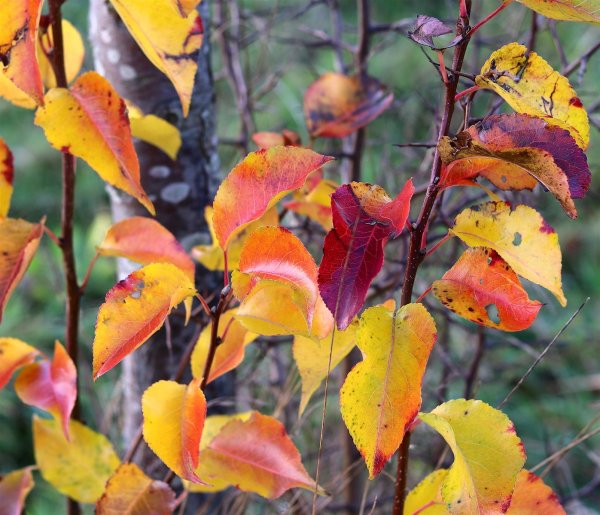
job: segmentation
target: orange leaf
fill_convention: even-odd
[[[548,515],[565,515],[565,511],[561,505],[556,495],[551,488],[546,485],[541,478],[526,470],[522,470],[518,475],[510,506],[506,515],[535,515],[539,514]]]
[[[14,171],[13,156],[9,148],[0,137],[0,217],[6,217],[9,211],[13,188]]]
[[[99,254],[125,258],[144,265],[152,263],[170,263],[180,268],[193,282],[195,271],[195,265],[185,250],[170,231],[155,220],[145,217],[131,217],[115,224],[109,228],[102,242],[98,247]]]
[[[478,247],[467,250],[449,271],[445,273],[441,280],[435,281],[432,286],[434,295],[449,309],[464,318],[480,325],[507,331],[520,331],[529,327],[535,319],[542,305],[539,301],[531,301],[515,273],[509,266],[494,250]],[[487,310],[490,306],[495,306],[498,312],[498,322],[491,320]]]
[[[0,390],[6,385],[11,378],[14,372],[19,368],[33,362],[35,358],[39,353],[37,349],[18,339],[6,337],[0,337],[0,356],[3,356],[0,360]]]
[[[37,249],[44,230],[44,219],[38,224],[31,224],[23,219],[0,219],[0,247],[2,251],[0,258],[0,321],[7,303],[13,291],[24,275]]]
[[[303,185],[308,175],[333,158],[318,154],[309,149],[298,147],[274,147],[248,154],[244,160],[235,166],[219,187],[214,203],[214,230],[221,246],[225,251],[232,237],[249,223],[259,218],[271,207],[287,194]]]
[[[107,80],[95,72],[87,72],[79,77],[70,89],[58,88],[51,89],[45,96],[46,105],[36,111],[35,123],[44,129],[46,137],[53,147],[63,152],[68,152],[86,161],[100,176],[103,180],[133,196],[154,215],[154,208],[140,184],[140,172],[138,158],[133,144],[130,126],[125,103]]]
[[[284,145],[295,146],[300,146],[301,142],[300,135],[294,131],[284,129],[281,133],[271,132],[258,132],[252,135],[253,142],[261,149],[267,149],[276,146]]]
[[[143,425],[143,434],[145,440],[156,455],[174,472],[182,478],[195,483],[202,483],[194,471],[198,465],[200,442],[206,415],[206,401],[203,393],[200,388],[201,379],[193,379],[188,386],[171,381],[159,381],[147,388],[142,397]]]
[[[0,4],[0,45],[0,72],[7,78],[20,90],[30,97],[39,105],[43,105],[43,85],[36,55],[36,41],[42,5],[42,0],[3,0]]]
[[[304,113],[308,130],[312,137],[342,138],[369,124],[391,105],[394,95],[382,84],[372,77],[348,76],[338,73],[326,73],[310,85],[304,96]]]
[[[47,359],[29,365],[20,372],[15,382],[15,390],[20,399],[27,404],[49,412],[61,423],[65,436],[69,441],[69,418],[76,402],[77,390],[77,370],[72,360],[62,345],[56,340],[53,361]]]
[[[94,380],[111,369],[129,354],[139,347],[159,329],[172,309],[188,297],[194,296],[196,292],[192,283],[187,275],[173,264],[155,263],[134,272],[118,283],[107,293],[105,302],[99,309],[93,346],[93,372]]]
[[[31,471],[34,467],[28,467],[8,473],[0,479],[0,497],[1,501],[0,510],[0,514],[5,515],[18,515],[24,512],[25,500],[28,494],[34,486],[34,483]]]
[[[96,515],[140,515],[144,514],[165,515],[172,514],[176,510],[175,493],[165,482],[150,479],[136,464],[126,463],[120,466],[108,481],[104,493],[96,505]]]
[[[225,481],[244,491],[254,492],[264,497],[272,499],[279,497],[289,489],[296,487],[314,490],[316,484],[309,476],[301,462],[301,456],[286,432],[284,426],[274,418],[254,412],[249,419],[243,420],[235,419],[226,424],[200,453],[200,465],[197,472],[204,481],[212,483],[213,476],[218,483]]]

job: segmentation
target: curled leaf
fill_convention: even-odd
[[[431,48],[436,48],[432,38],[448,34],[453,32],[452,28],[446,25],[440,20],[434,17],[423,15],[418,15],[415,26],[408,32],[409,38],[421,45],[427,46]]]

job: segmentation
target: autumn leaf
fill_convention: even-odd
[[[200,4],[201,0],[171,0],[178,8],[182,14],[182,15],[187,16]]]
[[[33,436],[35,459],[44,479],[60,492],[81,503],[94,503],[100,498],[104,491],[106,482],[120,465],[120,461],[108,439],[103,435],[74,420],[70,420],[69,433],[72,440],[66,441],[60,423],[54,420],[42,419],[34,415],[33,420]]]
[[[6,217],[8,213],[10,206],[13,189],[14,172],[13,155],[6,143],[0,137],[0,217]]]
[[[64,54],[64,62],[67,81],[69,84],[76,78],[80,71],[84,61],[85,53],[85,49],[82,37],[78,30],[67,20],[62,19],[62,30]],[[56,79],[50,58],[54,51],[53,32],[50,25],[40,31],[37,43],[37,54],[43,82],[47,88],[53,88],[57,87]]]
[[[472,247],[486,246],[496,251],[517,274],[547,289],[554,294],[563,307],[567,304],[563,293],[561,277],[562,257],[557,235],[553,228],[545,222],[540,214],[532,208],[520,204],[513,211],[508,203],[501,202],[490,202],[464,210],[456,217],[455,226],[449,231]]]
[[[398,449],[408,428],[417,415],[421,405],[421,385],[427,362],[437,336],[435,322],[422,304],[407,304],[394,313],[384,306],[368,308],[361,317],[357,337],[357,344],[364,357],[363,361],[356,365],[347,376],[340,391],[341,414],[357,448],[365,460],[371,479],[379,474],[386,463]]]
[[[215,232],[222,249],[227,250],[232,237],[250,223],[258,219],[284,196],[303,185],[308,175],[334,158],[315,153],[309,149],[298,147],[275,147],[248,154],[229,174],[221,184],[217,192],[213,206],[214,211],[213,220]]]
[[[283,129],[280,133],[274,132],[258,132],[252,135],[252,140],[260,149],[267,149],[276,146],[284,145],[295,146],[301,146],[301,139],[299,134],[293,130]]]
[[[440,141],[439,148],[442,159],[447,166],[442,183],[447,187],[456,184],[464,184],[481,174],[501,189],[531,189],[538,182],[555,196],[570,217],[575,218],[577,214],[573,200],[583,198],[589,187],[591,176],[585,153],[578,146],[568,131],[548,124],[546,120],[525,115],[514,114],[490,116],[452,139],[445,137]]]
[[[508,508],[518,473],[522,469],[526,458],[522,442],[516,434],[513,423],[500,411],[478,400],[457,399],[442,404],[429,413],[420,413],[419,418],[442,436],[454,454],[454,462],[441,482],[440,489],[442,501],[446,504],[449,511],[454,514],[491,513],[504,513]]]
[[[557,496],[550,487],[545,484],[541,478],[526,470],[521,470],[518,475],[510,506],[506,515],[535,515],[539,514],[548,515],[565,515],[566,513],[561,505]]]
[[[19,339],[7,337],[0,337],[0,355],[3,357],[0,361],[0,390],[7,384],[16,370],[33,362],[39,351],[33,347]]]
[[[408,33],[409,38],[419,44],[435,49],[437,45],[434,43],[433,38],[452,33],[453,29],[445,24],[437,18],[425,15],[418,15],[415,26]]]
[[[476,79],[476,84],[482,88],[491,89],[504,99],[516,112],[541,117],[549,123],[568,130],[581,148],[587,149],[589,142],[589,125],[588,116],[580,100],[567,79],[554,69],[540,56],[517,43],[511,43],[495,51],[485,63]]]
[[[0,478],[0,498],[2,501],[0,508],[1,515],[19,515],[24,512],[25,504],[25,499],[34,486],[34,481],[32,475],[32,469],[35,467],[27,467],[13,471]]]
[[[393,201],[381,187],[355,182],[341,186],[332,196],[333,229],[326,236],[324,244],[324,254],[319,270],[319,287],[323,300],[335,318],[338,329],[345,329],[363,305],[370,284],[382,267],[384,258],[383,249],[389,237],[398,235],[404,227],[409,213],[411,196],[414,190],[412,181],[408,181],[399,195]]]
[[[331,230],[332,226],[331,195],[335,192],[339,185],[333,181],[323,179],[318,182],[314,188],[307,192],[299,192],[294,195],[294,200],[284,203],[285,208],[298,214],[306,216],[318,223],[327,231]]]
[[[600,14],[598,0],[585,1],[577,0],[517,0],[531,9],[549,18],[559,20],[581,22],[587,22],[596,24],[600,24]]]
[[[44,219],[37,224],[32,224],[24,220],[6,218],[0,220],[0,247],[2,251],[0,258],[0,321],[7,303],[14,290],[22,278],[35,254],[44,231]]]
[[[106,484],[106,489],[96,505],[96,515],[141,515],[145,513],[156,515],[168,515],[174,512],[176,508],[175,493],[168,484],[161,481],[150,479],[136,464],[126,463],[120,466]]]
[[[374,78],[367,76],[347,76],[343,74],[330,72],[323,75],[311,84],[306,91],[304,98],[304,114],[309,134],[313,137],[342,138],[351,134],[370,123],[389,107],[392,103],[394,96],[386,87]]]
[[[48,359],[28,365],[20,372],[15,381],[15,390],[20,399],[25,403],[49,412],[60,422],[66,439],[70,441],[69,428],[69,419],[76,402],[77,392],[77,370],[71,358],[63,346],[57,340],[52,361]]]
[[[302,381],[301,397],[298,414],[302,415],[312,396],[327,376],[329,372],[333,371],[352,350],[356,344],[356,335],[358,327],[357,319],[344,330],[335,332],[332,343],[332,336],[328,335],[322,338],[301,336],[295,336],[293,344],[293,356],[299,371]],[[331,349],[331,366],[328,368],[330,353]]]
[[[154,0],[151,5],[145,0],[109,0],[146,56],[172,83],[180,98],[184,116],[188,115],[197,67],[198,52],[202,43],[204,30],[201,18],[188,1]]]
[[[99,309],[93,346],[93,372],[94,380],[110,370],[129,354],[139,347],[160,329],[171,310],[187,298],[195,295],[196,291],[189,277],[173,264],[159,263],[149,265],[132,273],[125,279],[119,282],[107,293],[105,301]]]
[[[214,357],[206,383],[210,383],[217,378],[234,369],[243,361],[245,353],[245,347],[257,338],[256,334],[248,332],[244,326],[234,318],[238,309],[231,309],[222,314],[219,321],[218,335],[220,342],[216,349]],[[203,330],[194,348],[191,358],[191,366],[193,377],[203,379],[206,362],[209,352],[211,337],[211,327],[209,323]]]
[[[181,135],[178,128],[167,121],[153,114],[145,114],[138,108],[128,103],[128,114],[133,137],[137,138],[158,148],[164,152],[175,162],[182,143]]]
[[[130,217],[111,226],[108,230],[102,242],[97,248],[98,252],[102,255],[120,257],[128,259],[144,265],[155,263],[169,263],[175,265],[193,281],[195,273],[195,266],[188,254],[172,233],[155,220],[145,217]]]
[[[41,75],[36,55],[36,42],[43,0],[3,0],[0,4],[0,19],[2,23],[0,27],[0,74],[11,81],[17,88],[34,101],[38,105],[44,105],[44,93]],[[18,93],[13,90],[12,94]]]
[[[67,152],[84,160],[98,173],[103,180],[133,196],[154,215],[154,207],[141,186],[139,163],[133,144],[125,103],[107,80],[95,72],[87,72],[79,77],[70,89],[58,88],[51,89],[46,95],[44,107],[37,110],[35,118],[36,125],[42,127],[50,144],[55,148],[63,152]]]
[[[446,478],[448,473],[448,469],[440,469],[431,473],[427,476],[410,491],[406,497],[404,508],[404,515],[413,515],[417,513],[425,515],[449,515],[450,513],[446,508],[441,496],[441,486]]]
[[[206,401],[203,393],[200,389],[200,379],[193,379],[188,386],[171,381],[159,381],[147,388],[142,397],[143,425],[143,435],[145,440],[156,455],[174,472],[182,478],[197,483],[202,482],[194,472],[198,465],[200,442],[206,414]]]
[[[433,293],[447,308],[464,318],[480,325],[506,331],[520,331],[530,327],[542,306],[539,301],[531,301],[515,273],[503,259],[493,250],[477,247],[466,251],[450,270],[445,273],[441,280],[435,281],[432,286]],[[492,320],[488,314],[491,307],[497,309],[498,321]]]
[[[273,418],[254,412],[245,421],[235,418],[222,426],[218,433],[202,450],[200,456],[200,465],[196,472],[207,483],[217,482],[231,484],[244,491],[253,492],[270,499],[278,498],[289,489],[297,487],[314,490],[316,486],[301,463],[301,456],[280,422]]]

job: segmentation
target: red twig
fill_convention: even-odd
[[[455,95],[454,101],[457,102],[461,99],[466,96],[474,93],[481,89],[479,85],[475,85],[473,86],[468,88]]]

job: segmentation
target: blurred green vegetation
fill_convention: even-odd
[[[591,300],[537,369],[504,408],[528,449],[528,468],[571,441],[600,410],[599,324],[597,318],[600,307],[600,190],[597,171],[600,160],[600,136],[593,128],[588,158],[594,178],[588,197],[578,202],[579,220],[569,220],[551,196],[542,192],[518,197],[538,209],[558,232],[563,252],[563,284],[570,305],[564,310],[544,291],[532,285],[529,292],[546,304],[533,328],[517,335],[488,332],[477,397],[496,406],[533,361],[532,353],[539,353],[587,296]],[[400,33],[383,32],[374,36],[368,72],[390,86],[395,94],[395,104],[369,127],[363,165],[363,180],[380,183],[394,195],[405,180],[412,176],[418,186],[426,183],[429,172],[424,149],[397,149],[393,143],[434,140],[434,116],[443,89],[435,70],[417,46]],[[273,88],[254,105],[257,130],[294,129],[308,142],[302,114],[302,97],[308,85],[321,74],[337,67],[332,50],[303,46],[298,41],[310,39],[309,30],[332,31],[325,6],[318,6],[291,21],[277,19],[278,13],[303,4],[292,0],[245,0],[239,3],[245,11],[269,15],[274,23],[262,25],[249,16],[242,30],[256,38],[244,51],[245,74],[257,90],[275,73],[282,75]],[[16,167],[14,196],[10,215],[34,221],[46,216],[49,228],[59,232],[60,156],[45,143],[42,131],[33,125],[33,113],[12,107],[0,99],[0,134],[14,151]],[[64,294],[60,255],[46,237],[27,274],[8,305],[0,334],[18,337],[43,350],[50,351],[54,340],[63,338]],[[84,419],[95,428],[102,426],[102,407],[110,401],[114,385],[107,381],[92,385],[90,370],[94,319],[105,294],[115,281],[114,262],[102,258],[95,267],[82,307],[81,356]],[[103,182],[80,161],[78,167],[75,241],[80,278],[111,219]],[[32,410],[22,405],[8,386],[0,393],[0,474],[33,463],[30,422]],[[480,32],[467,54],[465,70],[475,74],[491,51],[512,40],[527,43],[532,14],[520,5],[513,5]],[[599,467],[600,440],[597,436],[569,453],[546,479],[563,496],[568,496],[592,479]],[[372,21],[382,24],[415,17],[418,13],[434,15],[450,22],[456,9],[454,0],[405,0],[401,2],[372,1]],[[214,49],[216,77],[219,137],[232,140],[239,136],[239,120],[227,81],[220,73],[220,53]],[[560,23],[554,27],[568,61],[576,59],[600,39],[600,30],[594,26]],[[471,324],[457,323],[445,345],[457,369],[466,370],[474,354],[479,331]],[[600,100],[600,53],[590,59],[585,69],[570,78],[585,106]],[[56,513],[65,503],[38,476],[36,489],[30,497],[28,513]],[[411,485],[424,475],[431,434],[420,428],[413,439],[414,455]],[[547,21],[541,18],[536,50],[558,70],[562,61]],[[435,354],[424,385],[424,410],[436,406],[442,360]],[[341,0],[344,39],[354,45],[356,13],[354,1]],[[66,2],[65,15],[86,34],[87,2]],[[416,287],[420,293],[445,270],[424,265]],[[223,145],[220,149],[223,173],[242,157],[235,147]],[[473,20],[480,19],[497,5],[496,0],[474,1]],[[475,115],[483,114],[495,99],[488,91],[477,95]],[[317,424],[308,420],[313,437],[298,436],[303,449],[314,449]],[[464,387],[461,378],[450,378],[449,397],[462,397]],[[339,142],[317,141],[315,148],[323,152],[342,151]],[[600,505],[600,492],[582,499],[589,509]],[[277,398],[265,397],[265,407],[276,406]],[[351,55],[344,53],[345,63],[351,67]],[[88,51],[85,68],[93,68]],[[332,420],[338,406],[331,402]],[[258,352],[250,349],[249,360]]]

